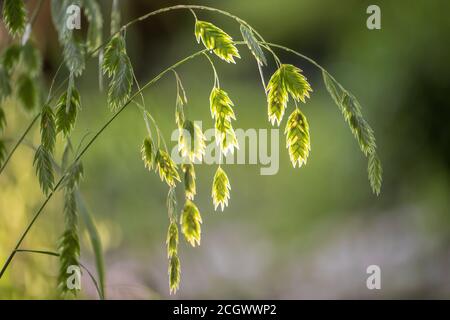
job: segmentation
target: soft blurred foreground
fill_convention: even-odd
[[[450,1],[381,2],[382,30],[369,31],[366,26],[368,2],[354,0],[345,2],[304,0],[260,1],[195,1],[195,3],[219,7],[240,16],[256,28],[269,41],[285,45],[314,58],[360,99],[365,117],[375,130],[379,152],[384,168],[384,183],[380,197],[373,196],[367,179],[366,162],[340,113],[323,86],[320,72],[305,61],[280,52],[283,61],[297,65],[304,71],[314,90],[311,99],[302,108],[310,123],[312,150],[307,166],[293,169],[280,131],[280,169],[275,176],[260,176],[260,165],[225,165],[231,184],[231,200],[224,212],[214,210],[210,195],[215,166],[201,165],[197,168],[197,203],[203,218],[201,247],[189,247],[180,234],[181,286],[176,296],[169,296],[165,242],[168,223],[166,206],[167,186],[144,168],[139,149],[147,130],[138,109],[131,105],[102,135],[84,157],[85,177],[80,189],[98,225],[105,251],[107,299],[221,298],[232,299],[391,298],[448,298],[450,293],[450,167],[449,100],[446,88],[450,87],[449,43],[448,39]],[[158,16],[133,27],[127,34],[128,50],[139,81],[144,83],[171,64],[201,48],[194,39],[192,15],[186,10]],[[40,134],[36,126],[24,146],[20,147],[0,180],[0,262],[4,261],[43,198],[32,166],[33,152],[27,145],[38,144]],[[236,103],[237,128],[271,128],[267,118],[266,99],[254,60],[245,47],[240,47],[241,59],[233,66],[214,58],[221,83]],[[0,283],[0,299],[55,298],[58,260],[49,256],[18,254]],[[91,136],[111,116],[106,104],[106,93],[97,91],[97,61],[92,59],[83,78],[77,81],[82,97],[82,109],[75,131],[75,144]],[[203,121],[204,129],[212,127],[208,101],[213,79],[207,59],[200,57],[178,69],[187,93],[189,118]],[[55,250],[57,239],[63,229],[62,196],[58,194],[51,202],[25,241],[23,248]],[[172,73],[145,91],[145,99],[171,146],[170,136],[174,128],[175,82]],[[46,7],[36,24],[35,37],[45,58],[45,84],[49,82],[59,63],[60,52]],[[15,140],[31,119],[12,99],[7,102],[8,126],[5,135]],[[123,22],[149,11],[176,3],[169,1],[140,1],[122,1]],[[198,12],[199,18],[213,22],[240,40],[239,26],[229,19],[212,13]],[[95,273],[94,257],[83,225],[81,262]],[[368,290],[366,267],[377,264],[381,269],[381,290]],[[84,274],[80,298],[96,299],[98,295],[88,276]],[[110,1],[102,1],[104,16],[110,15]],[[183,188],[177,188],[179,207],[183,204]],[[274,68],[273,60],[264,73],[267,80]],[[2,30],[0,47],[8,42]]]

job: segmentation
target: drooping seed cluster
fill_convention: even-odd
[[[73,0],[51,0],[52,19],[58,33],[58,37],[63,49],[64,63],[69,73],[67,86],[52,108],[50,94],[40,112],[41,144],[35,149],[34,164],[41,188],[46,195],[52,194],[57,186],[64,191],[64,205],[65,227],[58,245],[60,264],[58,283],[62,293],[77,293],[67,288],[68,273],[67,268],[72,265],[79,266],[80,248],[78,230],[78,213],[80,205],[78,187],[83,175],[83,166],[70,139],[81,105],[81,98],[74,82],[84,72],[86,49],[94,56],[98,55],[102,73],[109,78],[108,105],[113,112],[120,112],[128,103],[134,103],[142,110],[148,133],[142,144],[141,153],[145,167],[158,173],[162,181],[166,182],[169,188],[167,199],[169,226],[167,234],[168,273],[170,293],[175,293],[179,289],[181,270],[178,251],[179,237],[179,227],[186,241],[194,247],[200,245],[202,217],[194,199],[197,194],[195,164],[201,162],[205,153],[205,137],[200,127],[185,115],[187,100],[184,88],[178,73],[172,68],[175,75],[177,90],[175,110],[175,122],[179,131],[178,150],[184,161],[181,165],[182,175],[170,155],[163,137],[153,116],[146,110],[144,96],[141,104],[131,97],[134,82],[141,93],[126,47],[126,27],[120,29],[120,13],[115,0],[111,16],[111,37],[103,50],[102,41],[103,18],[97,0],[77,0],[76,4],[82,6],[89,25],[87,35],[84,41],[67,27],[67,8]],[[288,107],[290,97],[294,103],[294,108],[287,119],[285,128],[286,144],[290,159],[294,167],[306,164],[311,148],[309,124],[298,103],[305,103],[312,90],[301,69],[293,65],[281,63],[269,44],[245,22],[237,18],[243,40],[256,60],[267,97],[267,110],[269,123],[280,126]],[[20,43],[13,42],[0,56],[0,132],[6,125],[6,115],[1,105],[5,98],[15,95],[26,111],[33,111],[40,102],[39,87],[35,84],[43,66],[40,54],[29,38],[26,31],[31,26],[27,19],[26,9],[23,0],[4,0],[3,5],[3,18],[6,28],[13,37],[23,36]],[[374,193],[379,194],[382,180],[382,167],[376,151],[376,143],[373,131],[363,117],[358,100],[344,88],[326,71],[320,67],[327,90],[340,109],[362,151],[368,158],[368,169],[369,179]],[[214,84],[209,97],[209,106],[215,129],[215,141],[220,151],[220,157],[232,154],[239,147],[232,121],[236,121],[235,106],[227,92],[221,87],[214,64],[209,55],[204,52],[214,69]],[[197,42],[203,44],[205,49],[227,63],[236,63],[235,59],[240,57],[237,47],[231,36],[210,22],[198,20],[194,12],[195,20],[194,32]],[[212,179],[211,195],[214,209],[228,207],[231,187],[230,181],[223,167],[219,165]],[[55,183],[55,167],[59,167],[53,158],[57,134],[63,135],[65,146],[59,168],[61,180]],[[262,68],[269,64],[263,50],[268,50],[276,61],[277,68],[266,85]],[[175,189],[183,176],[184,186],[184,203],[179,216]],[[94,227],[88,229],[96,254],[101,256],[101,248]],[[0,138],[0,167],[7,157],[5,142]],[[100,262],[97,266],[102,292],[103,288],[103,267]],[[11,87],[12,79],[17,79],[15,90]],[[75,160],[70,161],[71,154]]]

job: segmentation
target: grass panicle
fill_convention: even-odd
[[[228,206],[228,202],[230,198],[230,191],[231,187],[227,176],[224,170],[219,166],[214,176],[212,188],[212,197],[215,210],[220,206],[222,211],[224,210],[224,207]]]
[[[186,240],[190,244],[194,247],[200,245],[201,239],[201,229],[202,219],[199,211],[196,205],[190,200],[187,198],[184,207],[180,217],[180,223],[182,232]]]

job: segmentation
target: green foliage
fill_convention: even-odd
[[[193,201],[196,194],[196,176],[194,166],[193,164],[183,164],[182,166],[182,170],[184,173],[184,180],[185,194],[186,198]]]
[[[53,190],[54,182],[54,173],[51,153],[43,146],[41,144],[36,151],[33,163],[36,169],[36,173],[38,177],[39,183],[44,193],[47,194]]]
[[[359,104],[355,98],[347,94],[344,94],[341,103],[341,110],[347,123],[348,123],[353,134],[357,140],[363,153],[367,156],[369,154],[373,153],[376,147],[375,137],[372,129],[363,117],[361,112],[361,108]]]
[[[179,289],[181,272],[180,263],[179,259],[177,255],[173,255],[169,260],[169,265],[168,270],[169,280],[170,294],[175,294],[178,289]]]
[[[180,182],[180,177],[178,172],[178,168],[167,152],[161,149],[160,148],[157,152],[155,157],[156,169],[159,173],[161,180],[165,180],[169,187],[174,187],[177,181]]]
[[[322,74],[325,86],[328,92],[337,106],[341,107],[341,103],[343,95],[343,91],[339,88],[338,84],[332,78],[325,70],[322,70]]]
[[[312,89],[306,78],[302,73],[302,70],[290,64],[284,64],[279,68],[282,68],[282,75],[284,84],[286,89],[293,99],[306,103],[305,98],[309,98],[309,92],[312,92]]]
[[[80,76],[85,68],[85,60],[84,56],[85,54],[85,50],[83,45],[81,41],[71,33],[71,35],[67,37],[65,41],[64,50],[63,49],[64,58],[67,68],[76,76]]]
[[[76,119],[79,109],[81,109],[81,105],[79,93],[74,86],[71,91],[71,97],[70,101],[67,100],[68,92],[63,93],[60,97],[57,103],[56,108],[56,123],[57,133],[62,132],[65,136],[69,135],[75,124]]]
[[[51,15],[53,23],[58,34],[59,40],[63,45],[65,40],[69,35],[70,31],[66,26],[67,16],[66,12],[67,8],[70,4],[80,5],[80,1],[74,0],[76,1],[66,0],[51,0]]]
[[[180,177],[178,172],[178,168],[167,152],[161,149],[156,150],[155,146],[150,138],[145,138],[141,150],[142,158],[144,162],[146,167],[150,170],[154,169],[159,172],[160,177],[163,182],[164,179],[170,188],[174,187],[177,181],[180,182]]]
[[[288,149],[290,159],[295,169],[297,162],[300,168],[303,164],[306,164],[310,149],[310,143],[309,126],[306,118],[300,110],[301,109],[296,108],[291,114],[288,119],[285,130],[286,138],[286,146]]]
[[[35,81],[31,77],[26,74],[22,74],[17,81],[17,96],[23,107],[26,111],[33,111],[37,106],[39,102],[39,94],[38,89]]]
[[[155,147],[152,140],[149,138],[145,138],[143,142],[143,144],[141,148],[142,159],[144,162],[146,167],[150,170],[154,169],[155,163],[155,158],[156,152]]]
[[[230,191],[231,187],[227,176],[224,170],[219,166],[215,174],[213,181],[212,189],[212,193],[213,203],[216,211],[219,204],[221,207],[222,212],[227,205],[228,207],[228,201],[230,198]]]
[[[205,137],[200,127],[189,120],[184,121],[182,128],[179,131],[178,148],[182,156],[186,158],[191,162],[193,162],[197,159],[202,162],[202,158],[205,153],[206,144],[205,143]]]
[[[98,275],[99,288],[101,293],[101,298],[104,299],[105,297],[105,271],[102,248],[102,244],[100,236],[96,226],[92,214],[88,210],[81,196],[78,190],[76,193],[76,199],[77,207],[84,223],[86,227],[95,257],[97,273]]]
[[[234,129],[232,126],[231,121],[236,119],[233,109],[234,104],[224,90],[214,87],[210,95],[210,108],[213,119],[215,119],[215,131],[216,141],[220,146],[222,152],[225,156],[229,152],[233,153],[235,148],[239,148]]]
[[[100,7],[96,0],[84,0],[83,3],[84,12],[89,23],[89,26],[87,34],[87,39],[86,44],[89,51],[93,51],[99,47],[102,43],[103,23],[103,19]]]
[[[0,66],[0,105],[1,107],[1,102],[11,94],[11,87],[9,82],[9,78],[7,73],[1,65]]]
[[[56,139],[56,127],[55,118],[51,107],[47,104],[45,104],[41,112],[41,123],[40,127],[41,135],[41,145],[51,153],[53,153],[54,148]]]
[[[280,124],[285,112],[288,100],[288,93],[285,87],[282,74],[282,68],[279,68],[272,76],[269,81],[266,89],[268,93],[267,97],[268,105],[268,114],[269,120],[274,126],[275,122],[279,125]]]
[[[71,274],[67,272],[70,265],[71,266],[79,267],[80,245],[78,231],[78,208],[76,198],[76,190],[83,174],[83,168],[80,162],[77,162],[69,169],[64,180],[64,206],[65,230],[59,242],[58,249],[60,256],[60,266],[58,280],[58,286],[63,296],[69,292],[75,295],[77,290],[71,289],[67,286],[68,278]]]
[[[184,107],[184,106],[187,102],[187,98],[182,84],[180,79],[176,71],[174,71],[175,73],[177,85],[177,95],[176,100],[175,117],[175,121],[178,127],[178,128],[182,128],[185,120]]]
[[[280,124],[284,115],[289,97],[289,93],[294,100],[305,102],[305,98],[310,96],[309,94],[312,90],[306,79],[301,73],[301,69],[289,64],[282,64],[272,76],[267,86],[268,113],[269,121],[274,125],[275,123]]]
[[[125,49],[125,45],[123,37],[119,35],[115,35],[117,36],[112,37],[108,44],[106,45],[104,54],[103,65],[102,64],[103,73],[108,75],[108,77],[112,77],[117,71],[120,61],[120,57]]]
[[[12,70],[13,70],[20,60],[22,49],[22,47],[18,44],[13,44],[6,48],[2,54],[1,61],[4,68],[7,74],[11,74]]]
[[[84,168],[81,162],[77,161],[79,162],[74,163],[67,171],[67,174],[64,179],[62,185],[66,190],[72,192],[76,190],[84,174]]]
[[[382,180],[382,175],[383,171],[382,167],[381,162],[376,152],[374,152],[369,155],[368,166],[368,170],[369,180],[374,194],[379,195],[381,190]]]
[[[4,0],[3,5],[3,20],[8,31],[12,36],[20,36],[24,31],[26,23],[26,12],[25,5],[23,0]]]
[[[61,166],[63,180],[57,183],[64,191],[65,230],[58,245],[60,256],[59,287],[64,294],[70,291],[67,285],[69,266],[79,266],[80,245],[78,231],[78,211],[82,212],[96,257],[96,261],[103,295],[104,268],[101,253],[101,243],[94,223],[79,195],[78,187],[83,174],[83,166],[79,161],[69,166],[69,153],[72,149],[69,137],[75,124],[80,105],[80,96],[74,85],[74,77],[81,75],[85,67],[85,49],[92,51],[102,47],[103,20],[98,2],[93,0],[51,0],[52,16],[63,50],[64,60],[70,73],[68,90],[58,99],[54,114],[49,104],[44,105],[41,112],[41,144],[36,151],[33,163],[42,189],[47,196],[54,189],[53,157],[57,133],[62,132],[67,139]],[[184,174],[185,204],[178,220],[175,188],[180,179],[178,168],[169,154],[163,138],[164,150],[160,148],[161,133],[154,119],[143,105],[144,116],[149,132],[151,119],[159,138],[156,146],[150,137],[144,139],[141,149],[142,159],[149,170],[155,169],[170,188],[167,199],[168,214],[170,222],[166,240],[169,263],[168,269],[170,293],[177,292],[180,282],[180,262],[178,254],[179,233],[177,221],[187,242],[194,247],[200,245],[202,219],[198,208],[193,202],[196,192],[196,175],[193,162],[200,161],[205,153],[205,138],[199,126],[186,119],[184,109],[187,99],[180,79],[174,68],[201,53],[199,52],[182,60],[163,72],[174,71],[177,83],[177,92],[175,120],[180,132],[178,143],[180,154],[191,162],[180,167]],[[264,86],[264,81],[260,66],[267,65],[267,59],[261,46],[267,48],[273,55],[278,65],[266,88],[269,121],[280,126],[290,95],[296,104],[296,108],[289,117],[285,128],[286,144],[293,167],[306,165],[310,150],[309,126],[306,118],[297,106],[300,101],[305,103],[312,89],[301,69],[289,64],[283,64],[259,34],[237,17],[244,41],[257,61]],[[0,103],[11,93],[10,82],[17,79],[17,96],[27,110],[32,110],[38,105],[39,95],[35,80],[43,67],[40,53],[28,40],[24,45],[12,44],[3,53],[0,62]],[[130,99],[134,76],[131,62],[126,50],[125,36],[127,27],[140,19],[133,20],[120,31],[120,15],[118,0],[114,0],[111,18],[111,39],[105,47],[101,70],[109,77],[108,105],[114,112],[123,107]],[[368,158],[368,171],[370,183],[374,193],[379,194],[382,180],[382,167],[376,151],[374,132],[362,116],[360,104],[354,96],[348,92],[332,77],[315,62],[305,58],[322,69],[325,86],[335,102],[339,107],[364,153]],[[227,93],[220,88],[216,69],[208,54],[203,52],[214,68],[215,84],[210,96],[210,108],[212,117],[215,121],[215,138],[222,154],[233,153],[238,144],[232,122],[236,119],[233,103]],[[240,56],[231,36],[210,22],[200,21],[196,17],[195,32],[196,40],[224,61],[234,63]],[[20,0],[4,0],[3,12],[5,23],[11,35],[19,35],[24,31],[26,20],[25,4]],[[219,165],[213,179],[212,195],[215,211],[220,206],[222,210],[229,204],[231,185],[225,172]],[[80,39],[78,32],[68,29],[66,25],[68,5],[83,6],[89,25],[86,42]],[[0,139],[0,164],[5,160],[6,153],[4,141]],[[116,113],[86,146],[85,151],[104,129],[115,119]],[[5,114],[0,107],[0,131],[5,125]],[[160,79],[159,75],[149,82],[146,86]],[[295,52],[285,47],[286,51]]]
[[[69,289],[67,283],[71,274],[67,272],[70,266],[79,266],[79,256],[80,250],[79,239],[77,231],[77,228],[73,227],[74,228],[65,230],[58,243],[58,249],[60,256],[60,263],[58,279],[58,287],[60,291],[64,297],[69,292],[76,296],[76,289]]]
[[[227,62],[235,63],[234,57],[240,58],[240,56],[231,36],[230,36],[221,29],[209,22],[197,20],[195,26],[195,34],[198,44],[201,40],[206,48],[214,52],[218,57]]]
[[[122,106],[129,99],[131,92],[133,80],[133,74],[131,62],[126,52],[125,41],[122,35],[115,35],[106,46],[102,68],[104,73],[106,74],[111,78],[109,86],[108,99],[108,104],[112,110],[116,110]]]
[[[168,210],[168,215],[171,221],[176,221],[177,219],[177,212],[176,214],[177,207],[177,203],[176,196],[175,187],[171,187],[169,190],[166,203]]]
[[[180,95],[177,95],[176,105],[175,114],[175,121],[178,127],[178,128],[182,128],[185,120],[184,109],[183,107],[185,102]]]
[[[349,93],[332,78],[324,69],[322,73],[325,86],[330,95],[341,111],[353,134],[358,142],[361,150],[368,158],[368,173],[369,179],[373,192],[378,195],[380,193],[382,181],[382,168],[381,163],[376,152],[376,142],[373,130],[372,129],[362,115],[361,106],[358,101],[353,95]]]
[[[42,62],[42,58],[40,53],[38,49],[29,41],[22,47],[21,53],[21,57],[22,67],[26,73],[33,77],[37,76],[41,71]]]
[[[265,55],[263,51],[253,33],[251,29],[250,29],[246,26],[242,24],[241,23],[240,28],[240,29],[243,39],[259,64],[262,66],[267,66],[267,60]]]
[[[76,35],[74,30],[69,30],[66,25],[67,19],[68,18],[66,10],[71,5],[77,5],[81,7],[81,0],[52,0],[51,3],[52,19],[59,36],[59,39],[64,48],[63,50],[64,60],[69,71],[76,76],[80,76],[85,68],[85,61],[84,57],[85,53],[85,48],[83,43]]]
[[[200,213],[198,209],[194,203],[191,200],[187,199],[186,200],[184,207],[180,217],[180,223],[182,232],[187,242],[191,244],[194,248],[196,245],[200,245],[201,237],[201,225],[202,221]]]
[[[175,255],[177,255],[178,245],[179,240],[178,227],[175,221],[172,221],[169,226],[167,236],[167,241],[166,239],[168,258],[169,258]]]

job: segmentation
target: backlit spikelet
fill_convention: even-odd
[[[141,149],[142,159],[145,163],[145,167],[151,170],[154,168],[155,162],[155,147],[152,140],[148,137],[144,139]]]
[[[230,152],[233,153],[235,148],[239,148],[235,132],[230,121],[236,119],[233,109],[234,105],[226,92],[219,88],[213,88],[213,89],[210,95],[210,108],[213,119],[215,119],[215,132],[216,142],[220,147],[223,154],[226,155]]]
[[[184,180],[185,192],[186,198],[190,200],[194,200],[194,196],[196,195],[196,184],[195,180],[196,178],[194,166],[193,164],[182,164],[182,169],[184,173]]]
[[[169,258],[169,263],[168,270],[169,280],[170,294],[175,294],[176,292],[179,288],[181,271],[180,267],[180,263],[179,259],[177,255],[173,255],[173,256]]]
[[[201,40],[206,48],[213,51],[217,56],[227,62],[235,63],[234,57],[240,58],[240,56],[231,36],[230,36],[222,30],[211,23],[203,21],[197,20],[195,26],[195,35],[198,43]]]
[[[278,126],[279,125],[284,115],[288,100],[288,93],[285,86],[283,79],[282,74],[283,69],[280,67],[272,76],[269,81],[267,87],[268,114],[269,120],[273,126],[276,122]]]
[[[275,123],[280,124],[284,115],[289,97],[289,94],[297,101],[305,102],[305,98],[309,97],[309,94],[312,90],[306,79],[301,73],[301,69],[289,64],[282,64],[279,68],[272,76],[267,86],[268,114],[270,123],[271,122],[273,126]]]
[[[177,255],[178,243],[179,240],[178,227],[175,221],[172,221],[169,226],[167,236],[167,241],[166,239],[168,258],[169,258],[175,255]]]
[[[122,35],[115,35],[106,46],[102,68],[104,73],[108,75],[111,79],[109,86],[108,99],[108,104],[113,111],[114,111],[124,105],[130,96],[133,82],[133,72],[131,62],[127,54],[126,49],[125,41]]]
[[[295,168],[298,163],[299,168],[304,164],[306,164],[310,149],[310,143],[309,126],[305,116],[303,114],[297,107],[289,117],[286,126],[285,130],[286,138],[286,146],[288,150],[291,162]]]
[[[51,153],[53,152],[55,144],[56,138],[56,127],[55,118],[51,107],[47,104],[45,104],[42,109],[41,114],[41,123],[40,127],[41,137],[41,144]]]
[[[196,159],[201,162],[202,158],[205,153],[206,144],[205,143],[205,137],[200,127],[196,124],[189,120],[184,120],[182,127],[179,131],[178,149],[183,157],[188,159],[192,164]]]
[[[184,234],[186,241],[194,247],[197,245],[200,245],[201,237],[201,225],[202,221],[200,213],[198,209],[194,203],[191,200],[187,199],[186,200],[182,213],[180,217],[180,222],[182,233]]]
[[[78,231],[78,209],[75,191],[81,179],[83,170],[81,163],[76,163],[68,172],[64,184],[64,204],[65,230],[59,241],[58,246],[60,265],[58,280],[58,286],[62,294],[64,295],[68,293],[76,294],[80,287],[80,279],[79,274],[72,276],[73,272],[79,272],[80,268],[79,262],[80,246]],[[71,271],[70,269],[75,267],[76,269]]]
[[[379,196],[382,182],[382,168],[381,163],[376,153],[376,140],[372,129],[365,119],[363,118],[361,106],[356,98],[342,87],[329,73],[323,70],[322,74],[324,83],[330,95],[343,114],[345,120],[349,126],[360,147],[361,151],[368,157],[368,174],[373,193]]]
[[[67,91],[60,97],[56,106],[56,115],[55,113],[56,121],[56,125],[57,133],[62,132],[65,136],[69,135],[75,125],[76,119],[79,109],[81,109],[80,96],[76,88],[73,87],[71,90],[71,95],[70,102],[67,101],[67,97],[68,93]]]
[[[175,117],[175,121],[178,127],[178,128],[182,128],[183,125],[185,120],[184,109],[184,105],[186,102],[185,97],[183,97],[179,95],[177,95],[176,104]]]
[[[230,198],[230,191],[231,187],[227,176],[224,170],[219,166],[216,172],[213,180],[212,193],[213,203],[216,211],[219,204],[221,207],[222,212],[225,206],[228,206],[228,201]]]
[[[347,94],[343,94],[341,102],[340,107],[345,119],[349,126],[353,134],[357,140],[360,146],[361,151],[367,156],[373,153],[376,147],[376,143],[374,134],[372,129],[365,119],[362,117],[361,107],[358,102],[354,97]]]
[[[293,99],[297,101],[301,101],[304,103],[306,102],[305,98],[310,98],[309,92],[312,92],[312,89],[305,76],[301,73],[302,70],[290,64],[283,64],[282,67],[284,69],[283,74],[284,83],[287,90]]]
[[[155,157],[156,169],[159,173],[161,180],[165,180],[170,187],[174,187],[177,181],[180,182],[180,177],[178,172],[178,168],[172,159],[166,151],[160,149],[157,152]]]
[[[251,29],[246,26],[242,24],[241,23],[240,29],[243,39],[254,56],[255,58],[261,66],[266,65],[267,65],[267,60],[263,51],[253,33]]]
[[[43,192],[47,194],[53,190],[54,182],[54,176],[53,169],[52,156],[49,150],[42,145],[37,148],[33,162],[33,164],[35,167],[37,176],[38,176],[39,183]]]

